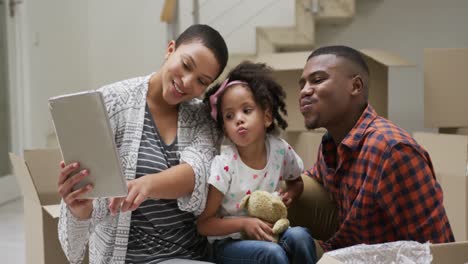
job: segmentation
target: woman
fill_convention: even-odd
[[[79,197],[91,190],[91,185],[73,191],[72,186],[93,172],[79,167],[79,163],[61,164],[62,169],[58,183],[58,190],[62,198],[59,226],[59,238],[66,256],[71,263],[80,263],[84,257],[86,246],[89,241],[90,263],[157,263],[171,259],[206,259],[208,255],[206,239],[199,235],[196,230],[195,217],[203,211],[206,202],[207,178],[212,158],[216,155],[218,133],[213,123],[203,109],[201,101],[197,99],[223,70],[227,62],[228,52],[223,38],[217,31],[206,25],[193,25],[183,32],[176,40],[169,43],[164,62],[159,71],[148,76],[123,81],[101,88],[128,183],[128,196],[123,199],[103,199],[86,200]]]

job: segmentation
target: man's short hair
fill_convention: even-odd
[[[363,58],[360,52],[350,47],[341,45],[337,45],[335,46],[327,46],[321,47],[313,51],[309,56],[307,60],[308,62],[312,58],[321,55],[325,55],[332,54],[338,57],[344,58],[348,60],[360,68],[369,76],[369,69],[367,64]]]

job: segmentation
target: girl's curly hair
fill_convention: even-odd
[[[286,95],[281,85],[274,80],[272,76],[272,68],[263,63],[255,63],[248,61],[244,61],[230,71],[227,78],[229,78],[229,82],[237,80],[246,82],[253,95],[254,101],[264,110],[269,109],[271,110],[273,122],[267,129],[267,133],[276,132],[278,127],[284,130],[288,125],[286,120],[282,117],[287,115],[287,113],[285,101]],[[221,111],[221,107],[225,90],[219,96],[216,104],[217,116],[215,121],[219,129],[224,131],[223,118]],[[206,92],[203,100],[208,112],[211,112],[210,100],[210,96],[214,94],[220,88],[221,84],[218,83]],[[230,89],[229,86],[226,90]]]

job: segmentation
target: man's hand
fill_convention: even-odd
[[[290,190],[286,190],[280,189],[279,192],[281,198],[284,204],[288,207],[293,203],[293,201],[297,200],[300,194],[296,194]]]
[[[279,190],[280,196],[281,197],[284,204],[288,207],[299,198],[302,193],[304,188],[303,183],[303,181],[301,177],[299,177],[295,180],[290,181],[286,181],[286,190],[281,189]]]

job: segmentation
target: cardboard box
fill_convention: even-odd
[[[282,84],[287,94],[287,103],[288,116],[287,120],[289,125],[286,131],[307,131],[304,125],[303,117],[299,109],[299,87],[298,83],[310,52],[289,52],[287,53],[281,53],[261,54],[255,58],[255,62],[265,62],[275,70],[274,75],[278,82]],[[389,75],[393,67],[412,66],[408,61],[396,55],[385,51],[364,49],[360,51],[368,64],[371,73],[369,97],[369,101],[373,106],[379,115],[384,117],[388,117],[388,92],[391,88],[389,82]]]
[[[304,169],[307,170],[313,167],[317,159],[319,147],[321,143],[322,138],[326,130],[322,129],[317,129],[317,130],[305,132],[299,132],[297,131],[285,133],[285,139],[302,159],[304,164]]]
[[[439,133],[444,134],[451,134],[464,135],[468,135],[468,128],[466,127],[456,127],[458,128],[452,127],[454,128],[439,128]]]
[[[468,151],[468,136],[460,135],[437,134],[431,133],[416,132],[414,135],[415,140],[427,150],[432,160],[436,177],[443,190],[444,204],[456,241],[468,241],[468,180],[467,173]]]
[[[14,154],[10,153],[10,160],[13,166],[13,170],[22,191],[24,203],[24,215],[26,250],[26,263],[43,264],[68,263],[58,239],[58,231],[57,227],[58,223],[60,198],[57,189],[57,178],[60,172],[59,168],[59,164],[61,157],[60,151],[56,149],[44,149],[40,150],[24,150],[24,159]]]
[[[468,104],[466,101],[468,97],[468,74],[466,74],[468,67],[468,49],[424,49],[424,105],[425,127],[468,127],[468,118],[466,114],[468,111]]]
[[[448,263],[453,264],[464,263],[468,263],[468,240],[463,242],[446,243],[440,244],[436,244],[430,245],[430,248],[433,259],[432,264],[446,264]]]
[[[431,264],[461,264],[468,263],[468,243],[467,241],[461,242],[438,244],[430,244],[430,251],[433,258]],[[343,264],[343,262],[325,254],[317,263],[320,264]],[[368,263],[371,263],[370,259]]]

